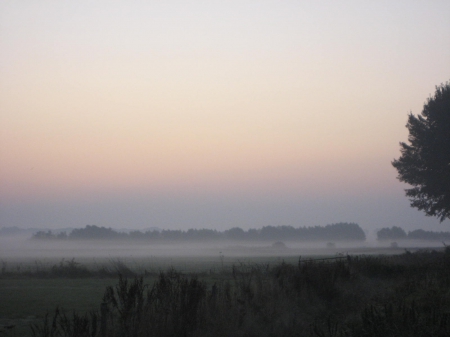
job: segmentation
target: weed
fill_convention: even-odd
[[[48,312],[45,316],[41,324],[31,324],[31,332],[33,337],[55,337],[59,336],[76,337],[94,337],[98,335],[99,331],[97,327],[98,315],[94,312],[90,314],[80,315],[76,313],[73,313],[72,317],[68,317],[64,311],[56,308],[52,318],[50,320]]]
[[[75,261],[74,258],[69,261],[62,259],[59,265],[55,265],[51,268],[50,272],[50,276],[55,277],[80,278],[92,276],[92,272],[89,271],[86,267]]]

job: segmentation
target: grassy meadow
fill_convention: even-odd
[[[38,254],[36,259],[21,257],[1,259],[0,288],[0,336],[112,336],[369,336],[446,336],[450,334],[450,249],[444,247],[435,249],[367,248],[354,248],[335,254],[336,248],[320,251],[311,251],[300,256],[296,250],[270,250],[258,247],[250,252],[233,245],[213,254],[155,255],[148,256],[135,254],[120,257],[116,255],[95,257],[85,254],[72,258],[45,258]],[[103,320],[101,309],[104,302]]]

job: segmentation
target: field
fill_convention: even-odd
[[[160,254],[155,250],[149,255],[136,247],[108,250],[96,247],[95,252],[84,249],[76,251],[70,247],[51,257],[52,246],[40,251],[33,247],[33,259],[24,251],[20,254],[2,251],[0,282],[0,336],[33,336],[30,326],[34,326],[34,336],[100,336],[100,330],[94,326],[99,319],[101,302],[109,302],[108,335],[161,336],[294,336],[398,336],[404,330],[406,336],[444,336],[450,332],[450,273],[450,250],[444,248],[426,249],[392,249],[388,247],[347,247],[341,251],[334,247],[327,250],[316,250],[307,247],[275,250],[269,247],[246,247],[231,245],[218,250],[208,247],[198,250],[184,248],[184,254],[180,254],[180,246],[174,246]],[[84,319],[84,328],[75,333],[74,327],[81,324],[80,317]],[[64,309],[65,314],[57,313],[56,308]],[[138,317],[149,316],[144,320]]]

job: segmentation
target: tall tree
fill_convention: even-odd
[[[441,221],[450,218],[450,82],[437,86],[434,96],[428,98],[420,115],[415,116],[409,113],[407,127],[409,131],[408,144],[401,142],[401,157],[392,161],[392,165],[398,170],[398,179],[414,187],[405,190],[406,196],[410,198],[411,206],[424,211],[427,216],[437,216]]]

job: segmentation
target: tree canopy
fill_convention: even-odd
[[[450,81],[437,87],[434,95],[427,100],[420,115],[416,116],[410,113],[406,127],[409,131],[408,143],[400,142],[401,154],[399,159],[393,160],[392,164],[397,170],[399,180],[414,187],[405,190],[406,196],[410,198],[411,206],[423,211],[428,216],[437,216],[441,221],[450,218]]]
[[[377,239],[380,240],[395,240],[404,239],[408,238],[406,233],[403,229],[399,227],[394,226],[391,228],[383,228],[377,232]]]
[[[354,223],[336,223],[324,226],[306,227],[301,227],[295,228],[291,226],[266,226],[260,229],[250,229],[246,231],[238,227],[232,228],[223,232],[210,229],[190,229],[186,231],[178,230],[174,230],[148,231],[143,233],[139,231],[131,231],[130,233],[118,232],[110,228],[100,227],[93,225],[88,225],[84,228],[74,229],[70,234],[62,233],[57,235],[51,232],[39,231],[32,236],[36,239],[65,239],[84,240],[88,239],[101,240],[138,240],[152,242],[177,242],[181,241],[200,242],[204,242],[210,240],[262,241],[282,240],[291,241],[364,241],[366,237],[364,232],[358,224]]]

